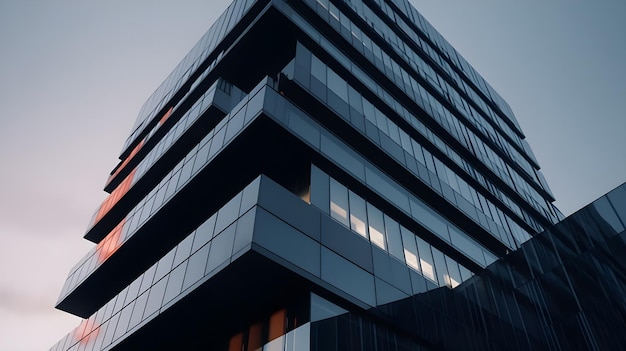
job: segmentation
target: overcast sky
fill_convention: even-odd
[[[93,247],[82,237],[90,217],[107,194],[101,190],[109,172],[117,163],[117,156],[143,102],[190,49],[230,1],[226,0],[131,1],[27,0],[0,0],[0,159],[3,169],[0,175],[0,267],[0,350],[45,350],[80,323],[78,319],[53,308],[69,269]],[[503,0],[414,0],[414,4],[512,106],[563,212],[568,215],[626,180],[626,39],[626,1],[540,0],[521,1]]]

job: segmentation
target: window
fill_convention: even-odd
[[[349,227],[348,218],[348,191],[346,187],[339,183],[335,180],[331,178],[330,181],[330,211],[331,217],[348,227]]]
[[[420,265],[422,270],[422,274],[436,283],[437,280],[435,276],[434,265],[432,255],[430,249],[430,245],[420,238],[416,236],[416,241],[418,246],[418,250],[420,255]]]
[[[344,80],[332,70],[328,69],[327,74],[328,81],[327,79],[329,89],[345,102],[348,103],[348,86],[346,81]]]
[[[388,247],[388,252],[393,256],[402,262],[405,262],[403,247],[399,224],[397,222],[386,215],[384,215],[385,227],[385,231],[387,239]]]
[[[415,240],[415,235],[405,227],[401,226],[400,229],[402,234],[402,238],[404,246],[404,255],[406,260],[406,264],[420,273],[420,267],[418,261],[418,253]]]
[[[349,191],[350,220],[350,228],[355,232],[366,238],[368,237],[367,222],[366,204],[365,200],[357,195],[351,191]]]
[[[372,205],[368,203],[367,206],[367,211],[369,222],[370,241],[379,247],[384,250],[386,249],[385,245],[384,226],[383,215],[381,211]]]
[[[367,239],[372,243],[436,284],[453,288],[470,277],[472,273],[453,259],[445,255],[395,220],[336,180],[312,165],[312,182],[323,183],[319,179],[324,178],[326,186],[319,185],[312,186],[314,199],[318,190],[331,195],[326,198],[326,206],[330,205],[330,216],[357,234]],[[451,230],[452,241],[448,235],[447,227],[442,223],[445,234],[445,238],[460,250],[471,258],[480,257],[479,264],[484,264],[483,254],[488,255],[459,230]],[[422,216],[417,216],[421,219],[434,217],[428,210],[420,207]],[[313,205],[318,206],[314,200]]]
[[[326,67],[324,63],[316,57],[312,55],[311,62],[311,71],[312,75],[325,85],[326,83]]]

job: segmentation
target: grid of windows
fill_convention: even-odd
[[[172,72],[143,105],[133,128],[133,132],[128,138],[124,146],[125,150],[147,126],[164,105],[170,102],[174,95],[188,80],[207,60],[223,55],[214,51],[226,36],[242,18],[256,3],[262,2],[258,0],[235,0],[227,9],[216,21]]]
[[[437,98],[401,66],[355,25],[347,16],[331,3],[326,6],[313,0],[308,0],[309,5],[320,10],[331,14],[323,17],[332,25],[333,18],[337,23],[332,28],[346,27],[345,31],[338,30],[345,38],[395,84],[412,100],[416,103],[467,150],[471,152],[504,182],[522,196],[541,213],[553,222],[557,219],[550,203],[535,188],[542,189],[539,175],[524,157],[511,156],[510,152],[516,152],[487,122],[482,115],[474,110],[466,111],[467,103],[455,103],[456,99],[450,99],[450,91],[440,91]],[[517,166],[513,167],[480,138],[485,138],[495,145],[500,145],[500,153],[504,153],[513,158]],[[396,110],[400,116],[404,116],[406,109],[390,95],[388,105]],[[425,62],[419,66],[413,63],[415,72],[433,71]],[[456,108],[452,110],[446,105],[439,101],[444,98],[449,100],[448,103]],[[374,83],[369,79],[362,79],[365,74],[355,75],[365,83]],[[439,83],[425,84],[431,87],[442,85],[443,79],[436,79]],[[515,168],[526,169],[527,174],[523,177]],[[393,32],[389,29],[380,35],[387,38]],[[381,87],[371,90],[388,98],[380,92]],[[354,66],[348,59],[339,61]],[[380,21],[376,16],[366,22]],[[434,79],[422,78],[423,83]],[[480,137],[471,130],[480,131]],[[468,123],[473,128],[468,128],[464,123]],[[329,50],[330,54],[337,52]],[[351,67],[345,67],[354,71]],[[526,179],[532,179],[531,183]]]
[[[84,320],[77,328],[58,343],[50,350],[66,350],[75,345],[81,346],[81,350],[98,350],[103,349],[129,335],[136,326],[155,317],[162,311],[168,308],[177,298],[190,292],[198,281],[215,273],[224,267],[224,262],[229,261],[232,255],[243,249],[246,240],[240,238],[249,236],[255,213],[250,209],[254,203],[251,199],[257,190],[254,184],[245,189],[199,226],[183,240],[89,318]]]
[[[320,36],[313,27],[307,25],[307,23],[302,23],[302,27],[310,36],[319,38],[318,42],[322,47],[347,69],[368,89],[376,96],[380,97],[386,104],[389,107],[417,130],[427,130],[422,122],[416,118],[383,88],[375,82],[360,68],[349,60],[350,59],[337,50],[334,46]],[[542,207],[541,203],[545,203],[545,201],[542,197],[539,203],[533,197],[524,192],[519,191],[515,193],[523,197],[541,213],[554,220],[554,216],[558,217],[559,213],[554,209],[553,205],[546,203],[547,209]],[[449,125],[437,111],[431,108],[428,100],[422,100],[418,93],[414,97],[415,101],[423,109],[429,113],[429,118],[433,118],[445,128],[449,128]],[[529,222],[537,231],[543,227],[531,217],[526,216],[525,220]],[[433,143],[439,144],[442,143],[436,135],[432,133],[424,132],[428,138],[434,138]],[[478,172],[475,179],[487,186],[487,179]],[[313,88],[313,93],[325,100],[326,98],[326,93],[322,91],[320,96]],[[469,162],[464,162],[464,167],[471,167]],[[458,135],[458,133],[450,131],[451,135]],[[446,153],[452,150],[448,147],[446,147]],[[509,181],[510,188],[514,188],[513,184]],[[510,179],[505,174],[503,180]],[[459,141],[465,140],[460,137]]]
[[[258,107],[259,100],[264,98],[263,92],[256,90],[253,95],[244,99],[211,131],[168,173],[162,179],[128,214],[117,226],[72,269],[62,290],[60,300],[69,294],[86,279],[145,224],[152,217],[186,184],[222,150],[245,125],[244,120],[249,121],[251,116],[246,114],[249,103]],[[250,113],[258,112],[258,109],[250,109]],[[172,139],[164,139],[171,143]]]
[[[314,166],[312,183],[316,185],[312,190],[313,199],[328,198],[328,203],[312,203],[329,214],[334,219],[369,241],[374,245],[438,285],[454,288],[463,281],[470,278],[472,274],[469,270],[452,259],[425,241],[372,204]],[[456,228],[448,227],[449,242],[465,253],[478,264],[485,266],[485,251],[482,247]],[[328,192],[328,196],[316,194],[319,192]]]
[[[363,119],[378,129],[380,133],[373,134],[365,128],[365,133],[367,137],[381,144],[389,154],[407,167],[420,178],[429,177],[419,170],[418,165],[438,177],[439,181],[449,185],[458,196],[452,197],[457,204],[467,212],[474,213],[480,213],[488,217],[508,234],[501,235],[501,231],[493,231],[498,238],[512,249],[516,248],[520,243],[526,241],[530,236],[523,228],[472,186],[409,135],[354,88],[313,55],[311,61],[311,88],[313,93],[325,102],[348,122],[354,124]],[[486,178],[481,175],[471,164],[465,161],[455,152],[445,145],[443,141],[431,132],[416,118],[412,118],[413,123],[422,135],[429,140],[448,156],[460,168],[466,171],[465,176],[471,175],[474,180],[478,181],[482,184],[514,213],[531,223],[536,230],[542,228],[532,218],[505,194]],[[317,82],[328,89],[328,93],[323,90],[315,89]],[[331,92],[338,96],[346,96],[338,100],[332,98]],[[396,145],[395,149],[390,147],[389,141]],[[341,108],[340,103],[350,108]],[[384,143],[386,135],[389,143]]]
[[[186,327],[221,324],[212,349],[282,351],[317,349],[366,349],[370,344],[381,350],[417,349],[455,330],[459,311],[467,307],[472,318],[487,311],[482,323],[533,335],[536,322],[526,329],[525,314],[535,319],[527,300],[542,309],[548,305],[523,289],[513,295],[485,296],[481,276],[483,270],[499,275],[497,259],[512,257],[521,246],[534,256],[523,269],[538,270],[559,265],[550,242],[528,240],[560,217],[541,172],[509,107],[405,0],[235,0],[143,106],[105,190],[113,192],[97,212],[85,238],[99,243],[71,270],[57,307],[80,314],[94,313],[52,349],[86,351],[133,347],[152,331],[168,329],[168,335],[149,335],[156,342],[179,336],[207,337],[204,330],[181,330]],[[221,317],[193,315],[187,320],[188,311],[199,306]],[[612,228],[624,229],[623,220],[614,213],[605,219]],[[422,311],[439,313],[453,307],[440,321],[428,321]],[[511,270],[509,278],[525,288],[525,273]],[[345,338],[331,336],[335,327],[359,333]],[[447,297],[462,295],[462,305],[446,304]],[[420,334],[393,325],[421,325]],[[418,310],[421,298],[431,307]],[[191,339],[182,348],[198,348]],[[615,208],[608,199],[602,211]],[[97,284],[112,277],[105,288]],[[571,252],[581,246],[570,242]],[[216,287],[232,290],[217,293]]]
[[[421,45],[437,63],[441,65],[448,74],[453,76],[458,75],[460,79],[480,95],[485,97],[486,101],[499,108],[498,114],[506,119],[515,127],[510,129],[516,134],[522,135],[520,128],[509,105],[503,99],[443,37],[407,0],[373,0],[389,18],[393,19],[398,26],[414,40],[425,45]]]

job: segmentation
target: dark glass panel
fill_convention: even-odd
[[[206,267],[205,272],[208,274],[225,262],[228,261],[232,253],[233,244],[235,235],[236,223],[228,227],[221,233],[216,236],[211,243],[211,247],[208,259],[206,262]]]
[[[156,273],[154,279],[158,280],[162,278],[171,271],[176,249],[173,249],[168,252],[165,256],[158,261]]]
[[[154,285],[150,290],[148,299],[144,313],[144,319],[151,315],[155,312],[159,310],[161,307],[167,281],[167,279],[162,279]]]
[[[364,237],[368,238],[368,219],[366,209],[366,204],[365,200],[351,191],[349,191],[350,215],[350,228],[355,232]]]
[[[212,216],[199,226],[195,232],[195,235],[191,252],[194,252],[211,240],[213,236],[216,219],[217,215],[216,214]]]
[[[398,223],[385,214],[384,218],[385,224],[385,231],[387,239],[388,246],[388,250],[391,255],[402,262],[404,262],[404,253],[401,235],[400,231],[400,227]]]
[[[330,193],[329,189],[330,187],[329,183],[330,179],[328,175],[314,165],[311,165],[311,203],[325,213],[329,215]]]
[[[330,181],[330,213],[331,217],[347,227],[349,227],[349,221],[348,217],[349,209],[348,192],[347,188],[335,180],[331,178]]]
[[[170,273],[164,297],[163,304],[165,305],[180,293],[182,289],[183,282],[185,275],[185,271],[187,267],[187,261],[186,261],[178,266]]]
[[[189,257],[194,239],[195,235],[195,232],[186,237],[176,248],[176,252],[172,267],[178,266],[181,262]]]
[[[329,250],[322,248],[322,279],[323,279],[340,289],[371,305],[375,305],[374,282],[373,276],[369,273]]]

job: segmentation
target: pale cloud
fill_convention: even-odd
[[[46,350],[52,346],[77,326],[78,326],[81,320],[77,317],[58,311],[50,309],[26,314],[19,311],[7,310],[0,309],[0,350],[21,351]]]

